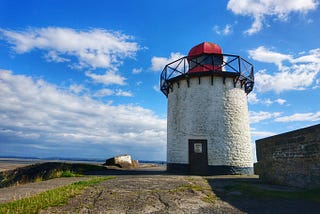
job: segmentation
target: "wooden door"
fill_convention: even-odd
[[[208,159],[207,144],[207,140],[201,140],[193,139],[189,139],[189,170],[190,174],[201,175],[206,175],[208,170]]]

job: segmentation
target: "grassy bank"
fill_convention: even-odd
[[[100,172],[102,173],[107,170],[104,166],[90,164],[78,163],[51,162],[47,162],[45,163],[41,163],[27,166],[11,170],[0,172],[0,188],[5,187],[32,182],[36,182],[50,179],[54,178],[65,177],[71,177],[84,175],[91,174],[94,172]]]
[[[104,177],[96,177],[90,180],[86,181],[81,181],[68,185],[50,190],[43,192],[33,196],[4,204],[0,204],[0,213],[16,213],[14,214],[23,213],[38,213],[39,210],[54,206],[60,206],[66,204],[69,198],[73,197],[81,193],[82,190],[87,187],[98,183],[106,180],[114,178],[113,176],[106,176]]]

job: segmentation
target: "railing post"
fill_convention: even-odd
[[[238,68],[240,75],[242,75],[241,66],[241,60],[240,62],[241,58],[242,57],[238,56]]]

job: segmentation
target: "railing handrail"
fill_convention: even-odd
[[[240,81],[241,85],[245,87],[245,91],[248,95],[253,89],[254,83],[254,73],[253,66],[251,63],[239,56],[231,54],[203,54],[204,57],[201,62],[197,62],[197,56],[190,57],[186,56],[167,64],[162,71],[160,78],[160,90],[168,97],[169,90],[172,86],[172,80],[177,77],[181,75],[181,78],[190,78],[190,62],[201,68],[208,70],[204,73],[210,73],[210,75],[214,76],[218,74],[222,75],[227,74],[233,73],[235,78],[234,81]],[[215,65],[214,62],[217,62],[215,57],[222,57],[222,65]],[[203,63],[209,58],[213,64],[207,64]],[[200,74],[203,72],[196,72]]]

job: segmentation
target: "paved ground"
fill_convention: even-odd
[[[70,200],[67,205],[60,207],[53,207],[39,213],[118,213],[172,213],[176,214],[183,213],[242,213],[241,211],[227,203],[218,199],[213,193],[209,184],[201,176],[155,175],[122,175],[112,179],[101,183],[92,187],[87,188],[81,195]]]
[[[99,183],[84,190],[83,193],[69,200],[68,204],[61,207],[54,207],[41,211],[41,213],[260,213],[319,213],[320,207],[320,202],[298,199],[269,198],[255,197],[251,196],[245,192],[237,190],[229,190],[231,185],[242,183],[268,190],[291,191],[297,191],[297,189],[280,186],[261,184],[257,176],[207,176],[209,177],[196,176],[176,175],[166,174],[163,167],[158,168],[148,168],[130,171],[120,170],[107,170],[106,175],[116,175],[116,178]],[[91,179],[89,175],[85,177],[67,178],[61,178],[40,182],[31,183],[5,188],[0,188],[0,203],[2,203],[30,196],[43,191],[72,183],[81,180]]]

